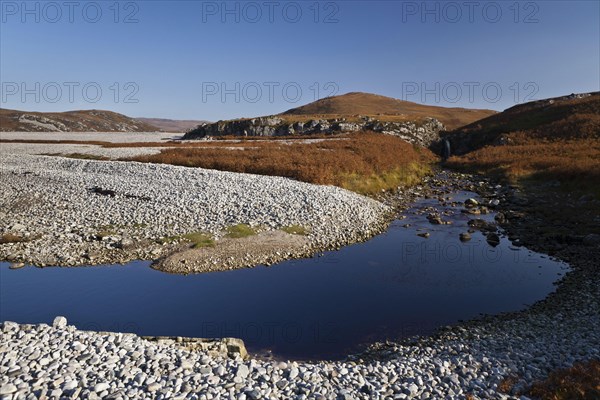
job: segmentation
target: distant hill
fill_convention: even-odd
[[[454,153],[463,154],[490,145],[518,144],[527,142],[536,141],[572,140],[583,139],[600,139],[600,91],[591,93],[576,94],[531,102],[514,106],[500,113],[488,117],[445,134],[451,143]]]
[[[33,112],[5,109],[0,109],[0,131],[35,132],[152,132],[160,130],[156,126],[126,116],[115,112],[100,110],[87,110],[63,112]]]
[[[359,92],[352,92],[342,95],[329,97],[283,112],[280,116],[288,119],[293,116],[306,116],[324,118],[331,116],[343,116],[356,115],[369,116],[382,120],[391,121],[408,119],[412,120],[430,117],[438,119],[449,129],[455,129],[459,127],[490,116],[497,111],[480,109],[451,108],[419,104],[379,95]]]
[[[186,132],[197,127],[197,126],[209,123],[208,121],[198,120],[178,120],[155,118],[139,118],[135,118],[135,119],[156,127],[165,132],[172,132],[177,133],[182,132]]]

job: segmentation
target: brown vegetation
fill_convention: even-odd
[[[546,380],[534,384],[527,394],[531,398],[542,400],[553,400],[600,399],[600,360],[592,360],[587,362],[578,363],[569,369],[556,371],[550,374]]]
[[[401,122],[408,120],[412,121],[428,117],[439,119],[448,129],[455,129],[494,114],[497,112],[490,110],[455,108],[451,108],[425,105],[373,94],[357,92],[353,92],[342,95],[324,98],[300,107],[289,110],[279,115],[287,120],[295,120],[319,118],[336,118],[354,116],[370,116],[382,121]]]
[[[464,154],[488,146],[493,146],[516,143],[523,144],[524,138],[528,141],[543,141],[591,139],[600,140],[600,93],[595,93],[589,96],[580,98],[567,97],[552,99],[542,100],[515,106],[504,111],[445,134],[452,144],[452,151],[456,154]]]
[[[316,142],[286,141],[253,141],[251,146],[243,143],[213,142],[210,146],[167,149],[158,154],[140,156],[129,159],[136,161],[169,164],[268,175],[282,176],[312,183],[336,185],[365,194],[370,194],[416,183],[421,177],[429,172],[429,164],[435,160],[435,156],[428,150],[410,144],[396,137],[372,133],[358,133],[335,139]],[[241,150],[226,150],[233,145],[241,147]]]
[[[574,184],[584,191],[590,191],[597,190],[600,185],[600,141],[591,139],[585,140],[568,140],[528,142],[504,146],[488,146],[459,157],[452,157],[448,162],[448,166],[459,169],[494,175],[512,182],[525,178],[530,178],[538,180],[556,180],[566,184],[570,189]]]
[[[0,235],[0,244],[14,243],[27,242],[38,239],[42,236],[37,235],[37,236],[24,237],[16,234],[11,233],[8,233]]]
[[[452,157],[447,164],[451,167],[501,177],[513,182],[524,179],[560,181],[564,189],[595,193],[600,195],[600,93],[581,98],[570,97],[538,101],[514,107],[503,112],[448,134],[454,152],[465,155]]]
[[[151,147],[175,147],[179,148],[186,147],[221,147],[225,145],[232,147],[238,146],[243,147],[248,145],[244,142],[255,141],[283,141],[281,142],[294,141],[300,143],[305,140],[343,138],[343,134],[338,135],[325,135],[291,136],[263,137],[255,136],[221,136],[210,141],[175,141],[153,142],[113,142],[86,140],[54,140],[32,139],[0,139],[0,143],[18,143],[41,144],[68,144],[91,145],[100,146],[104,148],[128,148]]]

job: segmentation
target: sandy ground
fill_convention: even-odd
[[[153,268],[166,272],[183,274],[229,270],[248,267],[248,259],[259,264],[268,265],[284,257],[299,256],[303,253],[313,254],[309,246],[309,240],[304,236],[291,234],[281,231],[266,231],[244,238],[235,239],[223,238],[217,241],[215,246],[195,249],[184,248],[154,263]]]

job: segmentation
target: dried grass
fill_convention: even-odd
[[[430,171],[429,166],[436,158],[430,151],[410,144],[396,137],[374,133],[358,133],[344,136],[345,140],[326,140],[314,143],[299,142],[263,141],[254,141],[251,148],[238,143],[243,149],[234,151],[226,150],[233,144],[213,142],[210,147],[166,149],[155,155],[143,155],[127,159],[135,161],[158,163],[267,175],[282,176],[310,183],[335,185],[364,194],[372,194],[404,185],[414,184]]]
[[[553,400],[600,399],[600,360],[592,360],[587,362],[578,363],[569,369],[556,371],[550,374],[546,380],[534,384],[530,390],[526,394],[530,397],[541,400]]]

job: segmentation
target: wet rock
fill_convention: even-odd
[[[486,240],[489,245],[493,247],[495,247],[499,245],[500,243],[500,237],[495,233],[488,233],[486,237]]]
[[[443,225],[444,223],[440,215],[436,214],[429,214],[427,218],[430,223],[432,224]]]
[[[461,233],[459,237],[461,242],[466,242],[471,240],[471,235],[468,233]]]
[[[475,207],[477,207],[479,204],[480,203],[476,200],[472,198],[468,198],[470,199],[465,200],[464,205],[465,203],[465,206],[470,208]]]
[[[495,221],[496,221],[500,224],[505,224],[507,221],[506,217],[503,212],[498,212],[494,217]]]
[[[479,230],[483,232],[495,232],[497,231],[497,227],[494,223],[488,222],[482,219],[476,218],[478,219],[469,220],[468,223],[469,226],[474,229]]]

